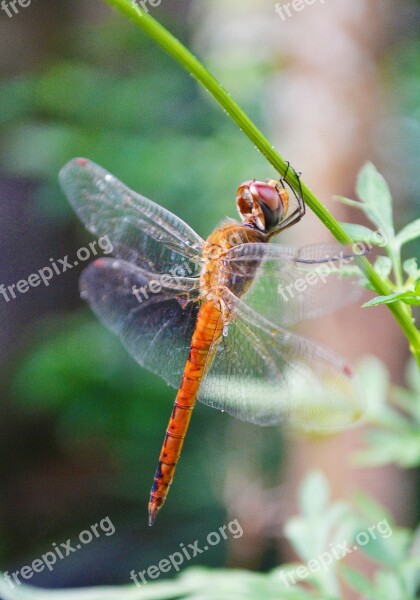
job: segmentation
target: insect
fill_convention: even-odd
[[[303,320],[316,317],[353,301],[358,295],[357,288],[326,272],[350,255],[339,244],[318,244],[297,248],[271,243],[272,236],[299,221],[305,211],[303,199],[288,192],[284,181],[246,181],[238,189],[236,201],[241,222],[226,220],[205,241],[174,214],[128,188],[107,171],[90,161],[78,158],[69,162],[60,173],[61,185],[77,214],[92,234],[109,236],[115,257],[99,258],[83,271],[80,282],[81,294],[102,322],[117,335],[138,363],[159,376],[178,390],[161,451],[149,502],[149,525],[153,523],[167,496],[196,400],[246,421],[261,425],[272,425],[284,420],[303,428],[340,427],[355,422],[361,415],[361,403],[352,371],[346,361],[330,350],[313,341],[284,328]]]

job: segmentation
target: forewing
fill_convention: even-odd
[[[112,331],[119,336],[124,346],[141,366],[158,375],[175,388],[179,387],[185,363],[188,356],[191,337],[194,329],[198,311],[197,293],[197,282],[192,279],[165,279],[165,286],[155,275],[124,261],[101,257],[83,271],[80,281],[81,295],[89,304],[101,321]],[[133,291],[133,286],[137,293],[137,298]]]
[[[339,268],[354,263],[354,254],[347,248],[334,243],[318,244],[296,248],[274,244],[259,244],[244,244],[233,248],[227,253],[224,263],[224,268],[231,271],[237,286],[241,278],[252,283],[243,298],[246,303],[269,320],[281,326],[288,326],[304,320],[316,318],[345,306],[358,300],[363,292],[354,278],[339,273]]]
[[[227,291],[225,301],[234,317],[227,330],[227,335],[221,338],[215,351],[213,360],[200,389],[199,400],[205,404],[227,412],[240,419],[262,425],[270,425],[285,421],[302,429],[338,428],[352,424],[361,417],[361,402],[351,369],[344,359],[317,343],[271,324]]]
[[[60,183],[76,213],[91,233],[99,237],[107,235],[113,245],[113,254],[117,257],[156,273],[171,273],[174,267],[179,267],[176,274],[186,276],[198,273],[203,241],[190,227],[169,211],[131,190],[104,169],[89,160],[78,158],[74,159],[64,166],[60,173]]]

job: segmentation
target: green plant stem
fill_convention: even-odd
[[[215,78],[186,47],[157,21],[129,0],[104,0],[110,5],[115,7],[133,21],[183,67],[188,72],[194,76],[213,96],[267,160],[282,177],[287,173],[286,178],[287,183],[299,194],[301,186],[306,204],[318,217],[340,243],[348,245],[353,243],[352,239],[347,235],[340,225],[304,183],[298,180],[292,169],[287,170],[287,164],[252,121]],[[409,341],[410,349],[416,359],[420,370],[420,333],[416,328],[411,317],[400,303],[393,303],[388,306]],[[380,295],[388,295],[392,292],[388,286],[380,277],[365,257],[359,257],[357,261],[360,268],[371,284]]]
[[[403,291],[404,287],[403,273],[401,267],[401,251],[399,247],[397,248],[394,246],[390,247],[390,251],[389,255],[393,266],[393,270],[397,291]]]

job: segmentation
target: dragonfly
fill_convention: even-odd
[[[80,280],[80,293],[106,327],[118,335],[126,349],[141,366],[162,378],[177,391],[155,474],[148,507],[149,521],[152,525],[168,494],[196,401],[228,413],[239,419],[259,425],[273,425],[284,422],[302,429],[342,428],[357,422],[362,414],[362,403],[352,368],[345,359],[318,343],[290,330],[290,326],[307,319],[314,319],[354,301],[359,295],[358,288],[332,273],[340,261],[351,259],[352,253],[336,243],[319,243],[296,248],[271,242],[272,237],[298,222],[306,212],[303,196],[289,190],[285,180],[245,181],[238,188],[236,202],[241,221],[227,219],[204,240],[186,223],[163,207],[131,190],[105,169],[84,158],[76,158],[66,164],[60,172],[60,183],[72,206],[87,229],[94,235],[107,235],[112,244],[112,256],[98,258],[83,271]]]

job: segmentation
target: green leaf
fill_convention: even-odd
[[[364,392],[364,396],[366,400],[366,418],[371,421],[382,415],[385,409],[390,382],[388,371],[384,364],[377,357],[368,355],[363,357],[358,366],[357,370]]]
[[[408,277],[414,281],[417,281],[420,277],[420,270],[416,258],[412,258],[405,260],[403,264],[403,268],[404,272],[408,275]]]
[[[403,292],[397,292],[393,294],[386,296],[378,296],[374,298],[362,305],[362,307],[369,307],[386,304],[390,304],[399,301],[401,301],[409,305],[420,305],[420,295],[412,291],[405,291]]]
[[[416,599],[416,592],[418,588],[420,581],[420,556],[414,556],[403,562],[403,564],[399,566],[399,573],[402,580],[404,584],[405,589],[407,590],[406,594],[408,598]],[[412,546],[413,552],[417,551],[416,550],[415,542]]]
[[[300,500],[299,502],[303,516],[314,517],[318,515],[322,515],[326,509],[329,498],[329,488],[327,480],[321,471],[314,470],[307,474],[302,483],[300,491]]]
[[[402,583],[398,573],[386,571],[377,571],[375,579],[376,589],[374,598],[379,600],[410,600],[407,596],[404,589],[402,589]]]
[[[403,245],[420,237],[420,218],[414,221],[403,228],[396,236],[396,241],[400,247]]]
[[[353,241],[359,242],[370,242],[375,232],[371,229],[362,225],[350,223],[341,222],[340,224],[347,234],[351,237]]]
[[[359,465],[379,466],[391,463],[396,463],[406,468],[416,467],[420,462],[420,436],[417,434],[412,435],[408,423],[406,428],[401,427],[398,433],[383,431],[377,431],[370,433],[367,437],[367,441],[369,445],[368,449],[358,452],[353,459],[353,463]]]
[[[391,399],[394,405],[409,415],[411,419],[417,422],[419,426],[419,432],[420,430],[420,388],[416,391],[407,389],[394,385],[391,391]],[[416,366],[416,372],[420,375],[419,371]]]
[[[360,573],[353,569],[345,566],[341,566],[341,571],[349,585],[356,591],[366,596],[374,594],[374,588],[366,577]]]
[[[377,257],[374,267],[375,270],[382,279],[387,279],[391,273],[392,267],[392,262],[389,257],[381,255]]]
[[[393,567],[402,562],[407,555],[411,538],[411,532],[400,528],[394,529],[391,533],[391,537],[383,538],[377,535],[376,539],[370,539],[368,543],[360,548],[362,552],[379,563],[384,564],[392,568]],[[389,525],[385,518],[383,522]]]
[[[288,563],[272,570],[269,577],[274,589],[281,587],[281,591],[281,595],[278,596],[279,600],[313,600],[313,595],[299,586],[299,577],[297,573],[297,569],[307,568],[301,563],[296,562],[294,563]],[[305,583],[309,583],[310,578],[310,574],[305,580]],[[278,589],[276,593],[280,592]]]
[[[395,238],[395,235],[393,223],[392,200],[389,188],[385,180],[373,164],[368,162],[361,170],[358,176],[356,189],[359,197],[363,203],[363,209],[368,218],[385,234],[389,241]]]
[[[369,496],[362,492],[358,492],[354,494],[354,501],[356,505],[366,518],[372,523],[373,523],[385,518],[393,528],[394,522],[390,513],[382,506],[374,500]]]
[[[339,195],[334,196],[335,201],[336,200],[347,206],[360,209],[363,210],[363,205],[361,202],[346,198],[346,197]]]
[[[406,375],[406,380],[409,386],[415,391],[419,392],[417,399],[420,404],[420,373],[414,360],[410,360],[407,366]]]
[[[418,294],[408,295],[406,298],[402,299],[403,302],[409,305],[414,306],[420,306],[420,289]]]

